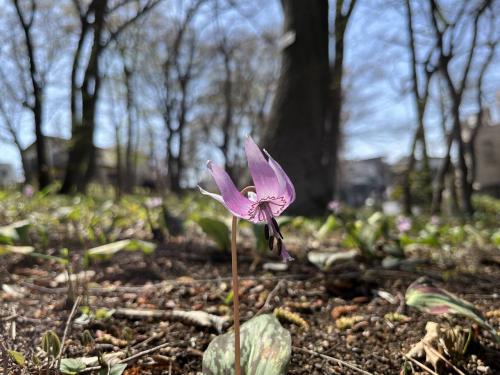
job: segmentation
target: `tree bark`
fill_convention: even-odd
[[[161,0],[151,0],[132,17],[117,27],[114,31],[108,30],[110,35],[104,40],[106,21],[106,15],[113,10],[108,9],[108,0],[92,0],[85,12],[79,2],[75,0],[74,4],[79,14],[81,23],[81,32],[73,60],[71,79],[71,104],[72,126],[72,137],[64,181],[59,193],[67,194],[77,191],[84,192],[96,169],[96,149],[93,142],[95,127],[95,119],[97,104],[100,92],[101,77],[99,64],[102,53],[112,41],[117,39],[120,34],[131,24],[158,4]],[[90,44],[90,55],[87,60],[82,53],[86,42]],[[78,73],[83,65],[84,76],[82,84],[78,83]]]
[[[295,34],[294,41],[283,49],[282,54],[281,72],[275,97],[272,106],[270,123],[265,130],[263,143],[276,160],[281,163],[293,182],[297,193],[295,202],[289,211],[297,214],[316,214],[324,212],[332,193],[330,164],[325,159],[325,153],[321,146],[324,142],[327,113],[330,103],[329,98],[328,13],[328,0],[318,0],[310,2],[298,0],[282,0],[284,15],[284,32]]]
[[[37,166],[38,188],[42,189],[49,185],[51,181],[49,164],[47,163],[45,138],[42,131],[43,121],[43,102],[44,90],[36,60],[31,31],[36,11],[36,3],[32,1],[31,8],[31,14],[28,21],[22,11],[18,0],[13,0],[17,15],[24,34],[25,45],[29,62],[29,72],[32,89],[33,103],[27,105],[33,113],[34,119],[35,135],[36,139],[35,142],[37,158]]]
[[[436,0],[430,0],[430,5],[432,25],[436,36],[436,45],[439,55],[439,69],[446,82],[451,101],[451,113],[453,120],[453,125],[452,136],[448,141],[449,145],[448,150],[449,151],[454,140],[458,143],[458,165],[460,177],[461,199],[462,209],[467,215],[472,215],[474,211],[472,203],[472,196],[473,190],[472,183],[469,177],[469,170],[466,159],[466,149],[462,135],[462,128],[460,118],[460,107],[462,103],[463,94],[466,87],[477,46],[479,19],[486,9],[491,4],[491,0],[485,0],[481,3],[471,12],[473,23],[472,36],[469,49],[465,57],[465,66],[462,73],[459,77],[455,84],[452,79],[449,66],[452,58],[458,53],[454,47],[454,35],[446,37],[445,34],[450,27],[452,32],[454,31],[459,19],[451,24],[444,22],[444,26],[440,28],[438,20],[442,20],[442,13]],[[448,169],[449,161],[449,154],[443,163],[442,170]],[[434,197],[434,202],[442,201],[442,198]],[[442,194],[442,190],[437,189],[436,194]],[[435,204],[433,208],[436,209]]]
[[[71,105],[72,117],[72,136],[64,182],[59,192],[63,193],[84,192],[93,174],[95,167],[95,148],[93,142],[95,123],[95,112],[100,87],[99,64],[99,59],[102,49],[101,39],[104,23],[104,17],[107,4],[107,0],[93,0],[85,16],[81,17],[82,27],[79,41],[73,62],[72,75]],[[77,71],[81,63],[83,43],[89,33],[91,36],[91,49],[87,64],[85,68],[83,81],[80,86],[77,81]],[[95,18],[91,23],[88,18]],[[77,112],[81,111],[81,115]]]
[[[328,174],[329,180],[328,185],[331,190],[331,199],[336,198],[337,191],[338,157],[340,144],[341,122],[343,99],[343,90],[342,82],[345,44],[344,43],[346,30],[349,20],[357,0],[351,0],[346,12],[343,11],[345,0],[337,0],[336,4],[334,26],[334,59],[333,64],[330,70],[330,80],[329,101],[330,105],[327,112],[326,133],[324,139],[324,151],[326,161],[329,165],[330,172]]]
[[[132,84],[131,79],[132,71],[126,66],[126,62],[124,60],[123,64],[126,94],[127,118],[127,142],[125,156],[125,177],[127,189],[130,191],[136,183],[135,179],[134,146],[134,130],[136,119],[133,113],[135,109],[134,105]]]
[[[220,48],[223,58],[224,70],[225,76],[223,84],[224,111],[224,115],[222,127],[223,135],[223,141],[220,148],[224,156],[225,163],[224,166],[227,173],[233,178],[232,168],[229,156],[229,152],[230,132],[232,128],[233,120],[233,86],[231,66],[231,52],[226,44],[225,39],[221,44]]]
[[[422,152],[423,172],[426,178],[430,178],[428,156],[425,133],[424,118],[429,92],[430,83],[434,70],[427,70],[428,61],[425,62],[426,73],[424,77],[423,90],[419,89],[421,80],[419,80],[419,76],[417,70],[417,59],[413,21],[413,14],[410,0],[406,0],[405,4],[407,12],[407,29],[411,61],[412,87],[415,109],[417,116],[417,127],[414,136],[406,170],[404,175],[403,188],[403,202],[404,210],[408,216],[412,213],[413,198],[411,188],[411,177],[415,168],[416,156],[416,150],[419,142],[422,148]],[[431,55],[427,58],[430,59]]]

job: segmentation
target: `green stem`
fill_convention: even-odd
[[[241,375],[240,333],[240,326],[239,289],[238,271],[237,256],[237,230],[238,218],[233,215],[232,223],[231,244],[232,278],[233,300],[233,317],[234,323],[235,345],[235,375]],[[241,195],[251,191],[255,192],[255,188],[253,186],[249,186],[241,190]]]

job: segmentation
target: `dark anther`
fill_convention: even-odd
[[[274,236],[270,236],[269,240],[268,241],[268,245],[270,250],[272,251],[274,247]]]
[[[280,239],[277,240],[277,245],[278,253],[281,254],[282,248],[282,240]]]
[[[283,238],[282,234],[279,228],[277,221],[273,218],[272,217],[272,222],[276,231],[278,232],[281,237],[282,238]]]
[[[269,240],[270,236],[269,227],[266,223],[266,225],[264,225],[264,232],[266,240]]]

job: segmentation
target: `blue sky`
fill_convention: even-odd
[[[406,39],[404,14],[384,5],[388,3],[380,0],[360,0],[354,12],[347,34],[345,67],[346,75],[346,83],[349,87],[345,106],[349,117],[345,127],[344,154],[346,158],[355,159],[383,156],[393,163],[408,152],[412,131],[415,126],[415,115],[411,96],[402,94],[401,88],[406,84],[409,73],[409,52],[399,43],[404,43]],[[245,3],[239,11],[227,13],[219,27],[234,28],[237,33],[241,28],[258,35],[264,30],[281,29],[282,16],[279,0],[267,2],[260,2],[261,8]],[[70,137],[70,132],[66,84],[69,77],[69,70],[62,66],[66,63],[62,58],[58,64],[59,68],[52,74],[52,80],[58,84],[50,86],[47,96],[49,98],[45,114],[45,134]],[[494,118],[498,122],[499,114],[497,96],[500,89],[500,72],[493,67],[499,64],[500,59],[498,50],[488,72],[486,103],[492,109]],[[437,156],[443,152],[442,142],[443,137],[438,125],[439,118],[435,106],[431,100],[427,117],[427,128],[430,154]],[[111,125],[107,116],[101,114],[95,142],[100,147],[112,146],[114,140]],[[0,144],[0,162],[13,163],[20,171],[20,162],[16,149],[10,145]],[[32,142],[34,137],[28,112],[23,118],[24,127],[21,135],[22,141],[26,145]],[[475,108],[470,107],[469,112],[474,114]]]

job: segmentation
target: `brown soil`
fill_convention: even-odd
[[[457,317],[448,318],[432,316],[404,306],[402,300],[407,286],[420,275],[425,274],[435,279],[438,285],[472,302],[483,312],[500,309],[500,267],[495,263],[483,266],[473,275],[460,272],[448,265],[447,270],[427,265],[423,269],[411,271],[374,269],[362,270],[356,266],[343,267],[325,274],[319,272],[305,260],[295,261],[287,272],[250,271],[251,259],[242,253],[240,260],[241,290],[241,319],[248,320],[262,307],[268,292],[272,291],[280,280],[284,280],[284,285],[271,300],[271,310],[278,305],[297,313],[309,324],[309,330],[288,322],[281,322],[292,333],[293,351],[288,374],[355,374],[359,373],[335,362],[297,349],[303,348],[351,363],[373,374],[399,374],[405,361],[403,355],[423,337],[428,320],[469,327],[471,322]],[[179,241],[159,250],[150,258],[137,253],[122,252],[109,262],[92,265],[97,274],[87,286],[74,286],[92,309],[103,308],[111,309],[124,308],[170,310],[201,310],[222,316],[232,308],[223,302],[230,289],[230,263],[227,257],[213,256],[206,249]],[[108,319],[95,321],[83,328],[74,327],[70,330],[66,344],[65,357],[82,357],[124,350],[127,356],[165,343],[169,346],[130,362],[125,374],[196,374],[201,372],[202,353],[217,333],[214,328],[201,328],[188,322],[165,319],[134,319],[117,314]],[[40,348],[40,338],[45,331],[53,330],[62,336],[72,305],[65,285],[53,285],[54,277],[64,269],[56,263],[11,256],[2,258],[0,269],[0,284],[19,286],[21,295],[0,292],[0,334],[4,334],[3,343],[29,357]],[[474,326],[476,334],[468,354],[452,362],[466,374],[500,374],[500,346],[494,343],[490,334]],[[362,317],[350,328],[339,331],[331,314],[334,307],[336,316],[344,312],[346,317],[356,315]],[[396,311],[408,315],[409,321],[388,321],[384,315]],[[81,341],[84,328],[97,340],[94,345],[83,346]],[[5,329],[12,321],[16,320],[16,338],[12,341]],[[11,367],[11,373],[39,373],[34,367],[23,370]],[[378,289],[388,292],[396,299],[390,302],[377,294]],[[439,374],[456,374],[455,370],[441,366]],[[489,320],[498,329],[500,322],[498,317]],[[414,373],[426,373],[413,363]]]

